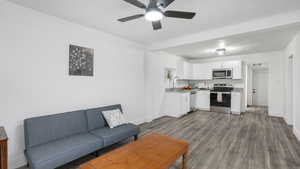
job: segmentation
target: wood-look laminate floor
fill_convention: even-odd
[[[288,127],[282,118],[268,117],[266,108],[252,108],[241,116],[218,113],[206,112],[196,112],[178,119],[170,118],[163,118],[142,126],[144,135],[151,132],[158,132],[182,139],[191,143],[190,148],[189,169],[300,169],[300,144],[292,132],[292,129]],[[178,161],[173,169],[180,167],[180,161]]]
[[[180,118],[164,117],[141,125],[142,132],[141,136],[146,135],[152,132],[157,132],[168,135],[190,142],[189,153],[188,169],[300,169],[300,143],[293,134],[291,128],[289,128],[282,118],[270,117],[267,114],[267,108],[252,108],[241,116],[231,115],[227,114],[201,111],[192,113]],[[96,157],[88,156],[60,168],[62,169],[77,168],[79,164]],[[181,162],[179,159],[170,169],[179,169],[181,166]]]

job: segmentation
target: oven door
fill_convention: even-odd
[[[211,106],[225,107],[230,108],[231,106],[231,93],[229,92],[211,92],[210,97]],[[218,93],[220,93],[221,97],[220,99],[220,97],[219,95],[218,97]]]
[[[213,79],[226,79],[227,73],[227,71],[225,70],[213,70],[213,75],[212,73]]]

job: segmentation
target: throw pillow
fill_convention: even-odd
[[[126,123],[126,121],[123,114],[122,113],[119,109],[115,109],[113,110],[103,111],[102,113],[110,128],[113,128],[121,125]]]

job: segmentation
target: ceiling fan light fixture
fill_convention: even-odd
[[[219,48],[221,49],[216,49],[216,55],[217,53],[220,57],[221,56],[225,55],[226,51],[226,49],[224,48]]]
[[[150,10],[146,12],[145,17],[146,20],[153,22],[161,20],[163,17],[163,15],[161,11],[157,10]]]

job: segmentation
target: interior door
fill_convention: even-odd
[[[268,106],[268,71],[267,69],[264,69],[260,70],[254,70],[253,73],[253,105],[262,106]]]

